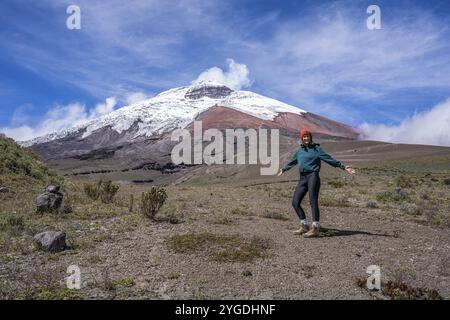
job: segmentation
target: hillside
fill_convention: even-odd
[[[324,164],[320,199],[323,231],[318,239],[304,239],[292,234],[299,224],[291,206],[291,197],[299,174],[293,169],[286,176],[256,179],[258,166],[201,166],[194,168],[174,183],[172,175],[164,174],[168,199],[153,221],[140,213],[140,195],[154,184],[118,183],[120,189],[110,204],[90,199],[83,186],[105,175],[67,177],[59,180],[65,197],[63,213],[35,214],[35,198],[43,190],[21,179],[14,181],[21,189],[0,196],[0,298],[7,299],[317,299],[450,299],[450,252],[447,244],[450,243],[449,148],[397,145],[376,142],[339,141],[323,143],[324,148],[340,160],[353,164],[358,173],[353,177]],[[72,248],[55,254],[36,249],[32,235],[45,230],[65,231]],[[365,288],[366,268],[374,264],[381,267],[383,292],[370,292]],[[63,285],[67,267],[74,264],[80,266],[83,281],[81,290],[69,290]],[[288,139],[283,142],[283,159],[289,157],[296,142]],[[310,220],[308,199],[303,204]]]
[[[12,139],[6,137],[0,134],[0,175],[14,174],[19,175],[26,176],[38,179],[41,179],[49,175],[49,171],[44,163],[40,161],[36,154],[28,148],[23,147],[19,145]]]

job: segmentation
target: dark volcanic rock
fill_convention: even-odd
[[[214,98],[212,99],[223,98],[228,96],[234,91],[229,88],[225,86],[201,86],[199,87],[195,87],[191,89],[185,94],[185,98],[192,99],[199,99],[205,97]]]
[[[111,158],[115,155],[116,151],[121,149],[124,147],[122,146],[118,146],[116,147],[104,148],[93,150],[90,152],[84,154],[73,156],[73,158],[80,160],[98,160]]]
[[[68,248],[66,241],[66,234],[63,232],[50,231],[46,231],[35,235],[34,238],[38,245],[40,249],[50,252],[59,252],[64,250]]]
[[[8,193],[11,191],[6,187],[0,187],[0,193]]]
[[[146,180],[132,180],[133,183],[139,184],[150,183],[154,182],[154,179],[148,179]]]
[[[46,187],[44,194],[39,195],[36,199],[36,213],[52,212],[56,212],[60,209],[63,199],[63,193],[59,192],[60,188],[59,186],[50,185]]]
[[[143,163],[139,165],[132,168],[130,169],[134,171],[137,170],[154,170],[159,171],[164,174],[169,174],[173,173],[178,172],[182,169],[194,166],[196,165],[190,165],[184,164],[176,165],[172,163],[167,163],[163,165],[160,164],[155,162],[149,162],[147,163]]]
[[[136,120],[129,129],[120,134],[109,126],[98,129],[88,136],[83,138],[83,134],[85,130],[81,130],[66,137],[38,144],[32,145],[31,148],[34,151],[45,161],[57,159],[72,158],[79,160],[85,160],[108,159],[114,156],[117,156],[117,152],[121,150],[124,146],[128,145],[135,135],[138,129],[140,120]]]

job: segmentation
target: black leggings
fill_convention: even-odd
[[[318,203],[318,199],[320,187],[320,178],[318,172],[313,172],[309,173],[301,173],[299,182],[295,190],[293,197],[292,204],[296,213],[301,220],[307,219],[305,213],[300,204],[307,192],[309,191],[309,196],[311,207],[312,214],[314,222],[319,222],[320,217]]]

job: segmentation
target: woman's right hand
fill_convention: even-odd
[[[277,176],[281,176],[283,173],[282,169],[280,169],[277,175]]]

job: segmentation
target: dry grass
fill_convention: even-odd
[[[443,299],[437,290],[427,288],[419,287],[414,287],[404,282],[401,282],[390,280],[386,281],[381,281],[381,287],[380,294],[384,295],[392,300],[441,300]],[[355,283],[360,287],[368,291],[366,284],[367,279],[363,278],[358,278]]]
[[[279,212],[266,212],[266,213],[262,215],[262,217],[270,219],[272,219],[284,221],[290,220],[288,216]]]
[[[270,241],[259,237],[245,238],[240,235],[222,235],[210,233],[191,233],[187,234],[171,236],[168,240],[168,246],[177,253],[195,253],[207,256],[214,261],[229,262],[250,262],[257,258],[261,258],[265,256],[270,246]]]

